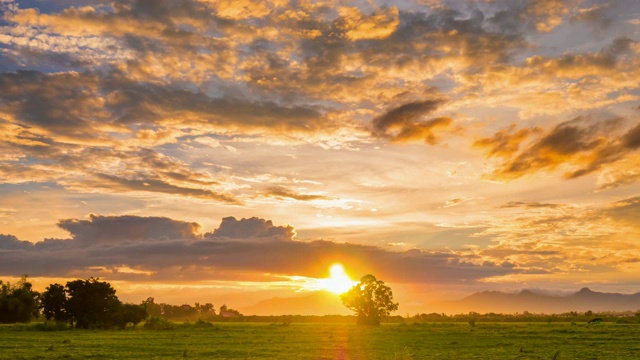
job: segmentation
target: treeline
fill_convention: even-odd
[[[161,303],[157,304],[151,297],[139,304],[122,303],[117,297],[115,289],[108,283],[95,278],[70,281],[63,285],[55,283],[48,286],[43,293],[35,291],[25,275],[16,284],[0,281],[0,324],[25,323],[42,318],[81,329],[94,328],[98,329],[123,328],[129,325],[136,325],[150,317],[157,320],[188,322],[189,321],[241,321],[243,314],[222,304],[217,314],[212,303],[179,306]]]
[[[576,322],[588,322],[598,318],[603,322],[630,323],[640,323],[640,311],[612,312],[595,312],[591,311],[583,312],[570,312],[558,314],[541,314],[526,312],[511,314],[489,313],[482,314],[474,312],[464,314],[448,315],[441,313],[418,314],[408,318],[409,321],[418,322],[468,322],[472,324],[476,322]]]
[[[50,284],[43,293],[32,290],[32,285],[24,275],[16,284],[0,281],[0,323],[26,323],[41,317],[61,323],[67,323],[76,328],[124,328],[130,324],[136,325],[147,318],[147,311],[143,305],[127,304],[121,302],[116,295],[116,290],[112,288],[110,284],[94,278],[70,281],[64,286],[60,284]]]
[[[202,304],[196,303],[192,306],[187,304],[179,305],[174,305],[162,303],[157,304],[152,296],[142,302],[142,306],[146,309],[149,316],[161,318],[166,320],[177,321],[237,321],[242,319],[243,315],[236,310],[229,308],[225,305],[222,305],[216,314],[213,304],[209,303]]]

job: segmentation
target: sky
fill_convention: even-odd
[[[356,1],[264,0],[30,0],[0,0],[0,278],[11,279],[27,273],[39,286],[93,276],[112,282],[123,299],[137,302],[149,296],[172,303],[214,300],[242,308],[273,297],[307,296],[326,277],[332,264],[340,263],[352,280],[371,273],[391,286],[403,312],[425,310],[431,300],[454,298],[485,290],[576,291],[586,286],[599,291],[630,293],[640,292],[640,4],[635,0],[603,1],[579,0],[524,1],[368,0]]]

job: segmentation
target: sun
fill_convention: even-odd
[[[345,271],[344,267],[341,264],[337,263],[330,267],[329,271],[330,277],[320,280],[320,287],[323,289],[336,294],[341,294],[346,292],[357,283],[351,279]]]

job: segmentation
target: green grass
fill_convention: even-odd
[[[119,331],[70,330],[66,331],[37,331],[33,325],[0,326],[0,359],[404,359],[564,359],[640,359],[640,325],[603,324],[595,325],[560,323],[476,323],[474,327],[466,323],[385,324],[379,327],[369,328],[348,324],[292,324],[288,326],[257,323],[222,323],[207,327],[189,326],[178,326],[173,330],[145,330],[140,327]]]

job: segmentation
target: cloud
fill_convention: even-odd
[[[609,12],[612,4],[602,3],[604,4],[596,4],[587,8],[581,8],[575,13],[570,16],[570,21],[582,21],[590,23],[596,25],[599,30],[605,30],[610,27],[614,20]]]
[[[182,129],[189,125],[200,128],[238,130],[270,130],[276,133],[292,131],[310,132],[318,129],[322,123],[320,111],[302,106],[284,107],[272,102],[257,102],[228,98],[212,98],[202,93],[148,83],[133,82],[121,73],[113,72],[107,74],[81,73],[66,73],[46,74],[35,71],[21,71],[14,73],[1,73],[0,86],[4,88],[2,110],[12,115],[18,124],[38,127],[63,138],[70,138],[80,142],[86,139],[109,138],[108,132],[131,133],[137,125],[173,127],[177,118],[182,120]]]
[[[523,273],[505,277],[505,280],[528,279],[524,274],[530,271],[542,270],[553,277],[541,279],[550,280],[555,276],[574,279],[578,281],[585,278],[598,278],[602,275],[620,277],[627,273],[635,274],[636,269],[626,269],[624,264],[637,258],[638,245],[634,241],[639,228],[637,221],[640,202],[636,195],[609,203],[589,205],[554,204],[520,201],[510,202],[501,207],[505,212],[497,214],[483,224],[484,228],[472,236],[491,239],[489,246],[478,248],[472,252],[483,259],[494,261],[501,259],[513,264]]]
[[[21,241],[13,235],[6,235],[0,234],[0,250],[18,250],[29,249],[34,245],[30,242],[26,241]]]
[[[372,124],[372,133],[377,136],[399,142],[408,142],[418,140],[422,140],[426,143],[432,145],[436,144],[438,140],[435,131],[448,128],[453,123],[453,119],[446,117],[440,117],[423,120],[423,117],[435,111],[443,102],[442,100],[426,100],[407,103],[393,108],[389,110],[385,113],[373,119]]]
[[[399,24],[399,10],[395,7],[391,7],[387,9],[380,9],[369,16],[365,16],[357,7],[341,7],[338,12],[342,18],[347,37],[352,40],[375,39],[382,39],[391,35],[396,29]]]
[[[521,143],[525,141],[530,136],[537,133],[539,133],[543,130],[539,128],[520,129],[515,132],[517,125],[513,124],[506,129],[498,131],[492,137],[480,139],[474,142],[473,146],[480,148],[488,148],[487,157],[491,157],[495,156],[502,157],[508,157],[518,152]]]
[[[521,208],[519,207],[528,208],[556,208],[561,206],[563,205],[551,203],[529,202],[515,201],[511,201],[506,204],[501,206],[501,208]]]
[[[629,77],[637,73],[638,46],[636,42],[625,36],[619,36],[612,39],[598,51],[581,51],[569,50],[557,55],[551,55],[540,52],[525,56],[525,51],[521,52],[524,60],[484,67],[483,71],[465,74],[461,79],[459,90],[468,95],[466,102],[476,104],[480,101],[491,106],[504,106],[516,108],[521,119],[529,119],[544,115],[568,114],[568,109],[575,111],[608,108],[619,104],[638,100],[638,96],[628,90],[636,87],[629,82]]]
[[[640,160],[640,154],[633,153],[606,167],[599,173],[597,183],[598,185],[597,190],[603,190],[612,189],[623,186],[629,185],[634,183],[640,181],[640,169],[636,166]]]
[[[274,226],[271,220],[266,220],[255,217],[238,220],[234,217],[223,218],[219,228],[210,233],[206,233],[203,237],[208,238],[248,239],[264,238],[268,238],[286,240],[292,240],[295,235],[294,227],[288,226]]]
[[[90,76],[73,73],[61,73],[48,75],[35,71],[21,71],[14,73],[0,73],[0,86],[3,90],[2,95],[3,101],[0,105],[0,109],[5,113],[11,114],[17,124],[41,128],[62,137],[81,138],[95,138],[100,132],[94,125],[105,119],[105,113],[100,109],[103,104],[101,100],[96,96],[98,79],[94,76]]]
[[[264,196],[279,198],[288,198],[300,201],[327,200],[329,200],[332,198],[322,195],[300,193],[290,188],[283,186],[275,186],[269,188],[264,192]]]
[[[468,202],[474,200],[473,198],[452,198],[454,199],[447,200],[445,204],[444,208],[448,208],[458,206],[460,205]]]
[[[240,205],[244,203],[230,194],[220,193],[203,188],[193,188],[177,186],[158,179],[132,179],[122,178],[106,174],[96,174],[96,177],[102,181],[98,182],[88,183],[96,187],[103,187],[112,190],[126,192],[135,191],[152,192],[184,196],[198,198],[215,200],[229,204]]]
[[[640,197],[632,197],[626,199],[617,201],[612,204],[608,209],[603,210],[603,215],[631,226],[636,228],[640,228],[640,224],[637,222],[640,217]]]
[[[527,12],[528,15],[533,15],[536,29],[540,32],[548,32],[552,30],[563,22],[563,16],[569,13],[569,1],[563,0],[553,0],[541,2],[532,1]]]
[[[133,242],[148,240],[161,240],[176,239],[193,240],[199,237],[198,232],[200,226],[196,223],[191,223],[169,219],[164,217],[113,216],[103,216],[90,214],[89,220],[66,219],[59,222],[58,226],[70,233],[74,242],[85,246],[90,245],[110,244],[128,241]]]
[[[624,119],[616,117],[605,120],[597,121],[590,117],[578,117],[572,120],[562,123],[533,141],[523,151],[517,152],[519,143],[531,133],[529,130],[519,131],[515,134],[509,134],[502,130],[492,137],[476,141],[475,146],[489,148],[488,155],[502,157],[506,159],[493,173],[492,177],[505,180],[513,179],[541,171],[551,171],[562,166],[565,170],[564,176],[569,179],[583,176],[598,171],[604,166],[617,162],[633,154],[639,145],[640,124],[622,132]]]
[[[293,227],[274,226],[271,221],[255,218],[237,220],[232,217],[224,218],[219,228],[198,238],[196,224],[163,218],[127,216],[93,216],[88,220],[63,220],[59,225],[71,232],[72,240],[46,240],[35,245],[15,246],[24,243],[11,236],[2,236],[1,244],[10,244],[0,248],[0,274],[7,275],[55,276],[59,277],[107,275],[111,279],[135,279],[139,281],[167,281],[183,279],[231,280],[262,279],[265,273],[287,275],[322,277],[331,262],[340,261],[349,265],[354,273],[374,273],[388,281],[403,283],[472,283],[481,278],[517,272],[511,264],[504,262],[494,263],[448,251],[425,251],[415,250],[396,252],[377,247],[319,240],[311,241],[293,241]],[[135,271],[120,272],[116,269],[134,269]]]

